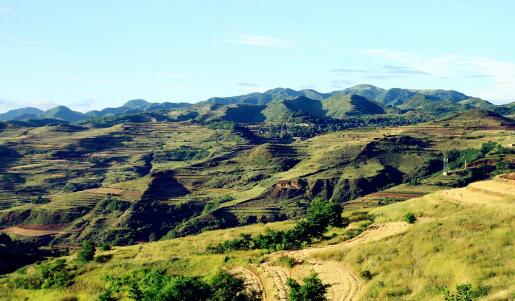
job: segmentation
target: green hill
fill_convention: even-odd
[[[490,126],[495,127],[508,126],[515,127],[515,120],[510,118],[505,117],[497,113],[480,109],[473,109],[467,111],[458,113],[455,115],[433,122],[436,124],[444,124],[448,126],[461,126],[459,127],[468,126]]]
[[[266,118],[266,122],[280,122],[309,120],[315,118],[323,118],[325,115],[321,101],[308,98],[304,96],[299,96],[299,97],[274,101],[268,104],[265,110],[263,110],[263,114]]]
[[[329,94],[320,93],[314,90],[305,90],[297,91],[292,89],[286,88],[276,88],[267,91],[263,93],[252,93],[244,95],[239,96],[227,97],[216,97],[208,99],[206,102],[214,104],[221,104],[225,105],[230,104],[242,104],[265,105],[269,103],[274,101],[303,96],[307,97],[311,99],[320,100],[326,98]]]
[[[323,101],[323,106],[326,111],[327,109],[327,116],[334,118],[343,118],[347,116],[359,115],[380,114],[384,114],[385,112],[384,108],[379,104],[375,102],[369,100],[364,97],[357,95],[335,95],[330,97]]]
[[[496,111],[496,106],[489,102],[485,100],[478,98],[472,97],[464,100],[459,101],[458,104],[473,108],[478,108],[484,110]]]
[[[5,113],[0,114],[0,121],[5,121],[19,119],[17,120],[26,119],[32,119],[40,117],[40,116],[45,112],[37,108],[31,107],[25,107],[27,108],[23,108],[11,110]]]
[[[415,95],[396,107],[402,110],[406,110],[415,111],[421,112],[425,114],[437,116],[442,116],[454,113],[465,109],[465,107],[461,105],[448,100],[432,100],[427,96],[419,94],[415,94]]]
[[[43,118],[58,119],[67,121],[72,122],[76,122],[85,119],[85,115],[82,113],[75,111],[72,110],[64,106],[58,106],[56,107],[48,110],[44,112],[42,116]]]

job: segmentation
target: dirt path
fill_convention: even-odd
[[[296,251],[284,252],[280,252],[285,255],[297,258],[304,259],[308,257],[313,256],[319,253],[336,250],[343,250],[362,243],[371,242],[380,240],[390,236],[396,235],[407,231],[410,225],[404,222],[393,222],[389,223],[372,225],[364,232],[354,238],[335,245],[326,246],[311,248]]]
[[[327,296],[329,300],[336,301],[349,301],[356,300],[362,287],[362,283],[357,275],[343,263],[337,261],[316,259],[315,256],[329,251],[337,251],[346,249],[362,243],[377,241],[407,231],[410,225],[403,222],[394,222],[383,224],[375,224],[358,236],[350,240],[334,245],[311,248],[295,251],[277,252],[268,257],[268,262],[260,266],[265,278],[270,279],[273,286],[271,290],[275,292],[275,296],[267,296],[267,300],[287,301],[287,287],[286,282],[289,277],[297,279],[303,278],[313,270],[317,273],[323,282],[330,285]],[[269,263],[277,259],[282,256],[288,256],[293,258],[299,264],[291,269],[281,266],[276,266]]]
[[[253,291],[259,293],[264,301],[266,300],[265,292],[261,281],[259,277],[251,270],[246,268],[240,267],[234,267],[229,272],[230,274],[239,278],[243,280],[246,288],[249,292]]]
[[[288,301],[287,294],[287,287],[286,283],[288,278],[287,269],[283,267],[271,265],[269,263],[265,263],[261,266],[264,272],[265,277],[272,280],[273,285],[273,289],[276,293],[272,296],[267,296],[267,300]]]
[[[357,276],[340,262],[334,261],[321,261],[309,260],[308,263],[312,265],[314,270],[325,284],[331,285],[328,290],[327,296],[329,300],[348,301],[354,300],[359,292],[362,286],[361,282]]]

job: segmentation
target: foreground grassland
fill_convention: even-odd
[[[115,247],[111,250],[97,253],[95,262],[80,265],[76,263],[73,256],[65,257],[75,276],[71,286],[64,289],[25,290],[12,288],[9,284],[11,280],[30,272],[34,265],[4,277],[1,281],[2,300],[75,300],[94,300],[105,288],[104,276],[109,275],[120,276],[141,268],[166,268],[169,273],[195,275],[208,278],[221,269],[238,271],[241,275],[247,275],[263,289],[267,300],[284,300],[285,277],[300,279],[313,270],[318,272],[322,280],[332,285],[328,295],[331,300],[443,300],[442,289],[446,287],[452,290],[456,284],[469,283],[488,292],[483,300],[513,300],[515,292],[515,247],[512,240],[515,235],[515,174],[488,181],[476,182],[464,188],[440,191],[406,201],[371,209],[343,211],[351,223],[345,228],[336,228],[329,232],[326,239],[305,250],[272,253],[258,250],[229,252],[225,254],[210,254],[205,251],[206,246],[237,237],[242,233],[258,234],[269,229],[286,229],[292,227],[293,222],[261,224],[225,230],[206,231],[200,235],[123,247]],[[404,223],[404,215],[412,212],[418,219],[412,224]]]
[[[515,234],[515,181],[498,178],[492,181],[474,183],[465,188],[442,191],[419,198],[371,210],[369,214],[375,216],[375,222],[384,223],[401,220],[406,213],[413,212],[419,219],[406,233],[385,240],[359,245],[349,249],[325,251],[318,254],[319,258],[342,261],[350,265],[356,271],[369,271],[372,277],[365,285],[361,299],[394,300],[442,300],[441,287],[450,287],[462,283],[470,283],[479,287],[486,287],[490,292],[484,300],[511,300],[515,291],[515,249],[513,238]]]

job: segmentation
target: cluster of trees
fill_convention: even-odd
[[[322,237],[329,227],[334,226],[341,226],[343,222],[341,215],[341,206],[332,202],[326,202],[318,199],[313,201],[308,209],[306,217],[298,221],[292,229],[285,231],[277,231],[271,230],[253,237],[250,234],[242,233],[239,238],[225,241],[219,244],[207,247],[209,252],[216,253],[223,253],[232,250],[266,249],[273,250],[298,249],[307,246],[313,239]]]
[[[126,210],[130,207],[130,202],[122,200],[119,199],[110,194],[109,194],[99,203],[98,208],[103,214],[108,214],[117,211],[122,212]]]
[[[448,159],[449,163],[449,168],[454,169],[458,169],[464,167],[465,162],[470,163],[477,160],[484,158],[488,154],[494,154],[501,155],[511,153],[511,150],[503,147],[499,144],[495,142],[486,142],[478,149],[473,148],[469,148],[462,150],[458,150],[454,149],[449,151],[445,154]]]
[[[127,297],[132,300],[158,301],[175,300],[222,301],[256,301],[261,300],[261,296],[256,292],[249,291],[245,290],[244,281],[238,278],[232,276],[226,272],[222,271],[218,273],[209,281],[205,281],[201,278],[178,275],[170,275],[163,269],[158,269],[152,270],[146,269],[134,272],[124,277],[106,277],[106,291],[100,295],[99,301],[113,301],[119,298]]]
[[[370,116],[364,116],[348,117],[344,119],[320,119],[312,120],[302,119],[276,124],[271,124],[263,125],[261,129],[261,135],[267,138],[278,138],[287,141],[293,137],[298,137],[309,138],[317,135],[359,127],[375,127],[396,126],[412,124],[425,121],[425,119],[416,117],[408,118],[404,116],[392,115],[386,115],[376,116],[372,115]]]
[[[174,149],[164,151],[164,150],[154,152],[154,159],[157,161],[180,161],[197,160],[205,158],[209,155],[209,151],[205,149],[200,148],[196,148],[188,146],[181,146]]]

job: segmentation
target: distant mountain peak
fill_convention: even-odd
[[[58,119],[73,122],[79,121],[85,119],[85,115],[82,113],[75,111],[74,111],[69,108],[65,106],[60,105],[50,109],[44,112],[45,113],[41,116],[44,118]]]
[[[123,106],[124,107],[136,109],[140,109],[152,104],[147,101],[143,99],[134,99],[126,102]]]

